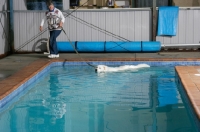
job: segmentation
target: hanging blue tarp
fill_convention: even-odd
[[[169,7],[159,7],[158,20],[158,30],[157,35],[160,36],[165,35],[172,36],[176,36],[177,31],[178,19],[179,7],[175,6],[170,6],[172,7],[167,6]]]

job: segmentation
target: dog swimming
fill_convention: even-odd
[[[129,70],[134,70],[140,68],[151,67],[149,65],[145,64],[139,64],[137,65],[127,65],[116,67],[109,67],[105,65],[99,65],[95,68],[95,72],[101,73],[102,72],[115,72]]]

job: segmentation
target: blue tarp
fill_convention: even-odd
[[[176,36],[177,30],[179,9],[179,7],[175,6],[169,6],[167,7],[159,7],[158,22],[158,30],[157,35],[160,36],[165,35],[172,36]]]

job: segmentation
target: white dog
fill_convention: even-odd
[[[109,67],[105,65],[98,65],[95,70],[95,71],[99,73],[102,72],[114,72],[128,70],[139,69],[137,68],[151,67],[149,65],[145,64],[139,64],[137,65],[127,65],[116,67]]]

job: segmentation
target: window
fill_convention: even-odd
[[[48,10],[48,8],[46,4],[47,1],[50,1],[48,0],[26,0],[27,9],[30,10]],[[53,2],[56,8],[57,8],[61,10],[63,9],[63,5],[62,1],[64,0],[53,0]]]
[[[72,9],[74,5],[75,6],[78,6],[74,4],[77,4],[82,7],[79,8],[84,9],[98,9],[103,7],[114,8],[128,8],[132,7],[132,0],[88,0],[90,1],[86,0],[70,0],[70,5]]]
[[[133,0],[134,6],[132,7],[153,7],[153,0]],[[162,6],[168,6],[172,5],[171,2],[171,0],[155,0],[157,1],[156,4],[157,7]]]
[[[79,2],[80,4],[79,0],[70,0],[70,6],[79,6]]]

